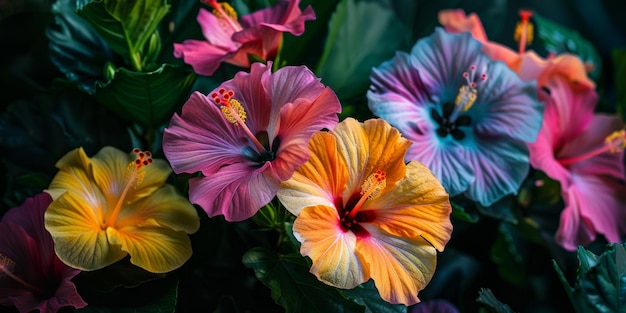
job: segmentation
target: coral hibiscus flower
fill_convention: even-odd
[[[166,161],[152,158],[149,152],[135,150],[130,155],[112,147],[104,147],[94,157],[89,158],[81,147],[71,151],[58,161],[56,165],[60,170],[53,179],[47,191],[54,199],[45,213],[45,226],[54,239],[56,253],[62,261],[73,267],[85,270],[96,270],[114,263],[129,255],[131,263],[151,272],[160,273],[168,272],[182,266],[192,253],[189,235],[199,229],[199,218],[196,210],[186,198],[176,192],[174,186],[164,183],[172,171]]]
[[[546,85],[550,92],[546,102],[546,109],[542,127],[536,142],[529,145],[531,166],[544,172],[551,178],[560,182],[565,207],[562,212],[555,240],[567,250],[575,250],[580,245],[585,245],[596,239],[596,233],[602,234],[609,242],[621,242],[621,235],[626,233],[626,211],[623,206],[626,201],[626,191],[623,160],[626,135],[623,122],[617,117],[604,114],[593,114],[597,101],[597,95],[594,91],[582,93],[572,91],[566,79],[556,78]]]
[[[210,217],[223,214],[227,221],[239,221],[249,218],[274,198],[281,182],[290,178],[294,170],[304,163],[308,157],[307,143],[313,132],[326,128],[332,129],[338,120],[337,113],[341,111],[339,100],[331,89],[323,85],[308,68],[290,66],[282,68],[272,74],[270,64],[254,63],[249,73],[240,72],[206,96],[195,91],[182,108],[182,114],[173,116],[169,126],[165,130],[163,140],[163,150],[176,174],[201,172],[202,176],[189,179],[189,195],[191,202],[200,205]]]
[[[489,41],[479,18],[474,12],[468,15],[461,9],[447,9],[439,12],[438,16],[440,24],[450,33],[456,33],[469,32],[477,40],[483,44],[482,50],[492,59],[503,62],[513,70],[525,81],[536,80],[539,87],[544,86],[552,77],[559,76],[564,77],[575,90],[591,90],[595,89],[595,83],[587,75],[587,66],[576,55],[565,53],[556,56],[550,55],[546,60],[531,50],[526,51],[526,45],[532,38],[532,25],[529,20],[533,12],[526,10],[520,10],[521,21],[517,25],[515,37],[519,44],[518,51],[514,51],[508,47],[498,43]]]
[[[191,39],[186,40],[181,44],[174,43],[174,57],[183,58],[185,63],[190,64],[195,72],[201,75],[212,75],[218,68],[223,61],[237,66],[250,68],[250,56],[263,60],[272,60],[276,55],[282,39],[282,32],[288,32],[296,36],[303,34],[305,21],[315,19],[315,15],[310,5],[302,12],[299,7],[299,0],[278,1],[274,6],[245,15],[238,19],[234,10],[226,3],[219,3],[215,0],[205,0],[204,2],[213,7],[212,13],[201,7],[197,18],[206,41]]]
[[[371,119],[362,124],[350,117],[337,125],[333,131],[315,133],[309,143],[310,159],[294,173],[292,178],[283,183],[277,196],[285,208],[296,216],[293,226],[294,235],[302,243],[300,253],[313,259],[310,271],[321,281],[337,288],[352,288],[372,278],[382,298],[388,302],[409,305],[419,302],[418,294],[429,282],[435,271],[437,250],[442,251],[450,238],[452,227],[450,220],[451,208],[447,194],[439,182],[425,166],[418,162],[404,163],[404,154],[411,143],[400,136],[399,132],[383,120]]]
[[[52,237],[44,228],[44,212],[52,200],[48,194],[42,193],[25,200],[21,206],[10,209],[3,217],[0,224],[0,305],[14,305],[18,311],[23,313],[35,311],[54,313],[67,306],[82,308],[87,305],[78,293],[74,284],[71,279],[81,272],[64,264],[55,254]]]
[[[534,141],[540,128],[544,105],[537,100],[535,83],[523,81],[501,62],[493,61],[481,51],[482,45],[468,34],[449,34],[439,27],[433,35],[417,42],[410,53],[398,52],[394,58],[373,69],[371,76],[372,85],[367,94],[371,111],[377,116],[386,120],[413,143],[407,152],[406,160],[416,160],[425,164],[440,180],[451,196],[462,195],[485,206],[489,206],[506,195],[516,193],[529,170],[527,143]]]

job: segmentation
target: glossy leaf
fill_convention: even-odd
[[[537,34],[537,39],[540,40],[547,51],[557,54],[564,53],[571,53],[577,55],[591,70],[588,75],[593,79],[598,80],[601,71],[602,61],[599,54],[591,42],[581,36],[577,31],[567,28],[540,15],[535,12],[533,15],[533,19],[536,24]]]
[[[130,71],[124,68],[117,68],[114,77],[107,85],[99,83],[94,97],[106,107],[130,122],[134,122],[145,128],[153,129],[170,118],[174,111],[181,106],[187,96],[195,78],[195,74],[185,67],[164,64],[159,69],[147,73]]]
[[[257,278],[271,288],[274,301],[284,307],[287,313],[292,313],[349,312],[364,312],[364,308],[345,299],[336,288],[326,285],[309,272],[309,265],[304,257],[296,253],[277,255],[265,248],[257,247],[247,251],[243,257],[244,266],[254,269]]]
[[[135,1],[117,0],[94,0],[81,7],[78,8],[78,13],[90,22],[116,53],[125,57],[132,65],[134,70],[142,71],[143,67],[142,62],[142,57],[149,59],[154,58],[151,55],[141,56],[145,44],[155,31],[163,18],[169,11],[169,6],[166,0],[139,0]]]
[[[505,222],[500,223],[499,232],[490,251],[491,259],[498,267],[498,274],[504,279],[519,287],[525,287],[528,282],[527,270],[524,263],[524,255],[521,253],[519,245],[520,239],[513,225]]]
[[[479,296],[476,301],[486,306],[491,312],[498,313],[513,313],[512,309],[506,304],[504,304],[498,300],[491,290],[487,288],[481,288],[479,291]]]
[[[465,222],[474,223],[478,222],[480,218],[476,212],[472,212],[468,210],[463,206],[454,202],[451,202],[452,210],[451,218],[455,219],[460,220]]]
[[[375,286],[374,282],[371,280],[350,290],[340,290],[340,293],[359,304],[365,307],[365,313],[375,313],[379,312],[394,313],[407,313],[407,306],[400,304],[391,304],[383,300],[380,296]]]
[[[391,58],[396,50],[401,46],[408,28],[397,19],[392,8],[376,2],[355,2],[355,0],[342,0],[329,22],[329,33],[325,43],[325,50],[317,66],[316,74],[323,78],[323,82],[335,90],[340,99],[346,99],[356,96],[365,92],[369,86],[369,76],[371,68]]]
[[[553,264],[558,275],[577,312],[626,312],[626,249],[624,244],[615,243],[607,246],[604,252],[598,256],[582,247],[578,249],[579,268],[578,268],[576,281],[572,287],[570,285],[562,271],[554,261]]]
[[[614,75],[616,94],[616,107],[617,113],[622,117],[622,121],[626,121],[626,49],[616,49],[612,51],[612,60],[614,64]]]

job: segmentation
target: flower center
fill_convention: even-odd
[[[381,170],[377,170],[376,172],[368,176],[361,186],[361,190],[358,198],[350,199],[346,205],[345,209],[340,213],[340,224],[344,231],[352,230],[356,235],[366,235],[367,231],[358,224],[361,222],[365,222],[373,220],[373,211],[359,211],[366,200],[378,198],[386,186],[386,173]]]
[[[518,50],[520,54],[525,52],[526,45],[531,44],[533,39],[533,24],[529,20],[532,15],[532,11],[528,10],[521,9],[519,13],[521,21],[517,22],[514,33],[514,40],[518,42],[519,46]]]
[[[615,131],[606,137],[602,146],[598,148],[578,156],[572,157],[560,158],[556,160],[561,164],[565,166],[585,160],[607,152],[612,153],[616,153],[625,149],[626,147],[626,130],[622,129],[622,130]]]
[[[35,294],[41,295],[45,293],[39,288],[25,281],[25,280],[13,273],[15,265],[15,262],[8,257],[1,253],[0,254],[0,277],[4,277],[6,276],[12,279],[16,282],[30,290]]]
[[[243,29],[237,20],[238,20],[237,14],[235,10],[228,3],[224,2],[219,2],[219,3],[215,0],[203,0],[200,2],[207,4],[213,8],[213,14],[223,23],[220,23],[223,28],[228,28],[234,32],[241,31]]]
[[[154,162],[149,151],[142,151],[136,147],[133,152],[136,156],[134,160],[129,163],[126,169],[125,178],[127,178],[126,184],[112,212],[107,219],[106,222],[101,225],[101,229],[105,230],[109,227],[114,227],[115,223],[127,196],[128,192],[131,188],[136,188],[141,185],[145,176],[144,168]]]
[[[251,160],[262,164],[266,161],[273,160],[279,143],[277,138],[270,144],[267,132],[261,132],[256,135],[255,136],[245,123],[245,121],[247,114],[244,107],[238,100],[234,99],[235,93],[233,90],[227,90],[221,87],[218,91],[211,94],[212,99],[219,107],[225,119],[230,123],[242,129],[253,144],[255,146],[256,150],[246,146],[241,153]],[[262,140],[265,144],[261,143]]]
[[[451,135],[454,139],[459,140],[465,138],[465,134],[460,128],[460,126],[468,126],[472,123],[470,116],[461,114],[468,111],[473,105],[477,98],[477,83],[475,80],[476,65],[471,65],[470,72],[464,72],[462,76],[466,79],[467,84],[460,87],[456,97],[454,103],[446,102],[443,104],[441,114],[436,108],[431,108],[431,118],[440,125],[436,130],[437,136],[444,137]],[[483,81],[487,79],[487,74],[484,73],[480,75],[480,80]]]

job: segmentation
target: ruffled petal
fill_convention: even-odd
[[[481,139],[477,138],[477,144],[470,148],[471,152],[467,154],[466,162],[471,165],[475,172],[475,180],[465,193],[468,198],[478,202],[484,206],[489,206],[505,196],[511,194],[516,194],[522,182],[527,176],[529,169],[528,146],[523,142],[516,141],[508,138],[491,138]]]
[[[306,7],[304,11],[301,11],[299,7],[299,0],[293,1],[279,1],[274,6],[263,9],[241,17],[240,23],[246,28],[257,26],[263,26],[276,31],[283,32],[288,32],[296,36],[300,36],[304,31],[304,24],[306,20],[315,20],[315,15],[310,5]]]
[[[131,205],[123,206],[121,210],[115,225],[118,228],[132,227],[143,223],[148,220],[153,220],[161,226],[169,228],[176,231],[182,231],[189,234],[196,232],[199,228],[199,218],[196,210],[186,198],[180,195],[172,185],[166,184],[151,195],[151,196],[134,203]]]
[[[269,164],[257,169],[239,163],[224,167],[214,174],[199,178],[193,178],[189,180],[189,198],[191,202],[200,205],[207,213],[209,217],[223,214],[227,221],[241,221],[251,217],[263,206],[270,202],[276,194],[280,185],[280,181],[273,177],[264,174]]]
[[[135,226],[121,227],[117,229],[112,228],[108,228],[106,233],[111,243],[119,246],[130,255],[130,262],[135,265],[153,273],[165,273],[178,268],[184,264],[192,255],[192,249],[190,240],[186,233],[159,226],[157,222],[153,220],[149,220],[144,224]]]
[[[394,236],[409,238],[421,236],[433,245],[437,250],[442,251],[450,238],[452,230],[450,219],[451,207],[448,196],[441,184],[425,166],[418,162],[413,161],[407,165],[406,177],[400,181],[387,193],[382,194],[379,198],[366,201],[362,211],[375,210],[375,218],[373,224]]]
[[[583,133],[564,144],[562,148],[558,150],[558,158],[574,157],[583,155],[597,149],[602,149],[605,145],[605,138],[615,131],[624,130],[624,124],[619,117],[611,115],[597,114],[593,116],[588,128]],[[589,175],[606,175],[619,180],[625,180],[624,157],[624,150],[620,149],[613,153],[609,151],[603,153],[574,163],[569,166],[571,172],[578,174]]]
[[[332,286],[345,289],[353,288],[369,279],[368,269],[363,266],[363,262],[355,253],[355,248],[358,240],[354,233],[342,230],[338,218],[336,209],[331,206],[318,205],[307,207],[301,210],[293,225],[294,236],[302,243],[300,251],[303,256],[309,256],[313,263],[310,271],[321,281]]]
[[[61,260],[72,267],[83,270],[96,270],[109,265],[123,258],[126,254],[117,246],[109,244],[105,230],[101,230],[101,221],[94,211],[100,211],[102,208],[94,208],[82,198],[69,191],[50,204],[45,213],[45,226],[52,236],[55,244],[55,251]]]
[[[487,43],[487,36],[480,19],[474,12],[469,15],[466,15],[463,9],[447,9],[439,11],[438,18],[439,23],[444,27],[447,32],[454,33],[470,32],[475,39],[483,43]]]
[[[210,102],[208,98],[198,92],[194,92],[183,107],[181,116],[174,114],[169,126],[165,129],[163,139],[163,150],[173,169],[177,173],[194,173],[200,171],[206,175],[217,171],[221,167],[228,164],[246,162],[241,152],[247,144],[246,135],[237,127],[227,122],[217,106]]]
[[[420,237],[410,239],[390,235],[370,224],[363,224],[371,236],[357,241],[357,254],[365,261],[371,276],[382,299],[391,303],[399,303],[410,305],[419,302],[418,292],[424,289],[433,276],[436,266],[436,249],[425,240]]]
[[[546,86],[550,91],[550,95],[551,101],[546,102],[546,109],[545,118],[549,121],[548,125],[552,128],[556,128],[555,131],[557,141],[555,141],[555,147],[559,147],[579,136],[589,125],[592,119],[597,103],[598,96],[594,90],[589,91],[577,92],[573,91],[568,85],[566,81],[560,78],[555,78],[549,82]]]
[[[234,29],[230,27],[223,27],[224,21],[220,19],[204,8],[200,8],[197,18],[197,21],[201,28],[203,35],[207,40],[208,43],[213,46],[218,47],[226,51],[233,51],[239,47],[233,42],[232,37],[234,33]]]
[[[448,138],[441,140],[433,133],[423,136],[412,133],[405,133],[408,139],[414,143],[408,149],[405,159],[418,161],[427,166],[440,181],[450,196],[455,196],[460,194],[466,190],[475,180],[475,171],[471,164],[467,162],[469,151],[465,148],[461,142]],[[469,137],[464,140],[469,140]]]
[[[409,132],[420,131],[425,123],[430,123],[427,107],[431,102],[419,76],[418,71],[411,63],[410,55],[403,52],[399,51],[392,60],[384,62],[378,68],[373,68],[370,77],[372,84],[367,94],[368,102],[369,107],[373,114],[388,121],[391,125],[399,129],[404,133]],[[412,121],[418,128],[414,130],[407,124]]]
[[[195,73],[202,75],[209,76],[214,74],[220,66],[223,61],[227,58],[228,54],[236,50],[238,48],[231,49],[227,49],[212,45],[208,42],[191,39],[187,39],[181,43],[174,43],[174,49],[173,53],[176,58],[180,58],[182,57],[185,63],[191,65]],[[234,64],[236,65],[243,66],[247,65],[247,61],[245,64]]]
[[[566,249],[572,251],[576,250],[579,245],[586,245],[592,242],[596,237],[596,233],[603,234],[610,243],[621,242],[620,234],[626,233],[626,212],[623,208],[626,201],[626,186],[615,181],[610,178],[592,175],[573,175],[573,185],[562,193],[566,206],[561,215],[559,227],[556,236],[556,241]]]
[[[310,157],[293,175],[289,180],[282,182],[281,186],[277,194],[278,198],[285,208],[297,217],[302,209],[309,206],[320,205],[330,206],[334,205],[334,201],[335,195],[341,195],[345,188],[348,177],[346,176],[347,170],[343,158],[337,154],[336,139],[332,134],[325,132],[316,132],[311,138],[309,145]]]

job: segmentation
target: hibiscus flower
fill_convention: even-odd
[[[624,123],[617,117],[604,114],[594,114],[598,95],[593,91],[581,93],[571,90],[567,81],[561,78],[555,78],[546,85],[549,91],[542,128],[535,143],[529,144],[531,165],[559,182],[565,207],[561,214],[559,226],[556,236],[556,241],[567,250],[575,250],[580,245],[585,245],[596,239],[596,233],[602,234],[609,242],[621,242],[621,235],[626,233],[626,211],[623,206],[626,201],[626,190],[623,164],[625,141]]]
[[[535,140],[541,124],[543,104],[537,100],[535,83],[523,81],[501,62],[493,61],[481,51],[482,45],[468,34],[449,34],[439,27],[432,36],[417,41],[410,54],[399,51],[394,58],[373,69],[371,76],[372,85],[367,94],[371,111],[377,116],[386,120],[413,143],[406,154],[406,160],[416,160],[425,164],[440,180],[451,196],[462,195],[487,207],[507,195],[516,193],[529,170],[527,143]]]
[[[56,256],[51,235],[44,229],[44,212],[52,200],[48,194],[42,193],[27,199],[21,206],[10,209],[2,218],[0,225],[0,304],[7,306],[14,305],[20,313],[24,313],[36,310],[53,313],[67,306],[82,308],[87,305],[78,293],[74,284],[71,279],[81,272],[66,265]]]
[[[104,147],[90,159],[81,147],[69,152],[57,162],[58,171],[47,191],[55,199],[45,212],[45,227],[53,237],[56,253],[62,261],[73,267],[84,270],[96,270],[114,263],[129,255],[131,263],[151,272],[162,273],[171,271],[183,265],[192,254],[191,244],[188,235],[198,230],[200,221],[196,210],[189,201],[177,192],[174,186],[164,183],[172,171],[165,160],[152,158],[150,153],[135,149],[130,155],[112,147]]]
[[[223,61],[241,67],[250,68],[250,56],[266,61],[274,59],[282,41],[282,32],[288,32],[299,37],[304,31],[304,21],[315,19],[315,15],[310,5],[302,12],[299,7],[299,0],[278,1],[274,6],[245,15],[238,19],[235,10],[226,2],[219,3],[215,0],[202,1],[214,8],[212,13],[201,7],[197,19],[206,40],[187,39],[182,44],[174,43],[174,57],[183,58],[185,63],[191,65],[196,73],[202,75],[212,75],[218,68]]]
[[[300,254],[310,257],[312,262],[311,272],[321,281],[334,287],[348,289],[372,279],[382,298],[388,302],[409,305],[419,302],[418,294],[429,282],[435,272],[437,251],[442,251],[450,238],[452,227],[450,220],[451,208],[447,194],[439,182],[425,166],[418,162],[410,162],[405,165],[404,156],[410,142],[400,136],[399,132],[383,120],[371,119],[362,124],[350,117],[335,126],[334,131],[314,133],[309,144],[311,155],[309,161],[300,167],[291,178],[283,183],[277,197],[287,210],[296,216],[293,226],[294,235],[301,244]]]
[[[175,114],[164,132],[163,150],[175,173],[202,173],[201,177],[194,177],[189,180],[189,197],[192,203],[200,205],[210,217],[223,214],[227,221],[239,221],[249,218],[274,198],[281,182],[290,178],[295,169],[304,163],[308,157],[307,143],[313,132],[326,128],[332,129],[338,120],[337,113],[341,111],[341,106],[337,97],[331,89],[321,84],[319,79],[305,66],[287,66],[271,74],[271,61],[267,65],[254,62],[249,73],[240,72],[206,96],[195,91],[183,106],[181,115]]]
[[[550,55],[545,59],[541,57],[531,50],[526,51],[526,44],[532,39],[533,27],[529,20],[532,15],[532,11],[520,10],[521,19],[516,28],[515,37],[519,44],[517,52],[499,43],[489,41],[479,18],[474,12],[467,16],[462,9],[447,9],[439,12],[438,18],[441,25],[450,33],[456,33],[469,32],[477,40],[483,44],[482,50],[492,59],[503,62],[520,76],[524,81],[536,80],[539,87],[544,86],[548,80],[556,76],[564,77],[574,89],[583,91],[595,89],[595,83],[587,75],[587,66],[577,56],[567,53],[556,55]]]

